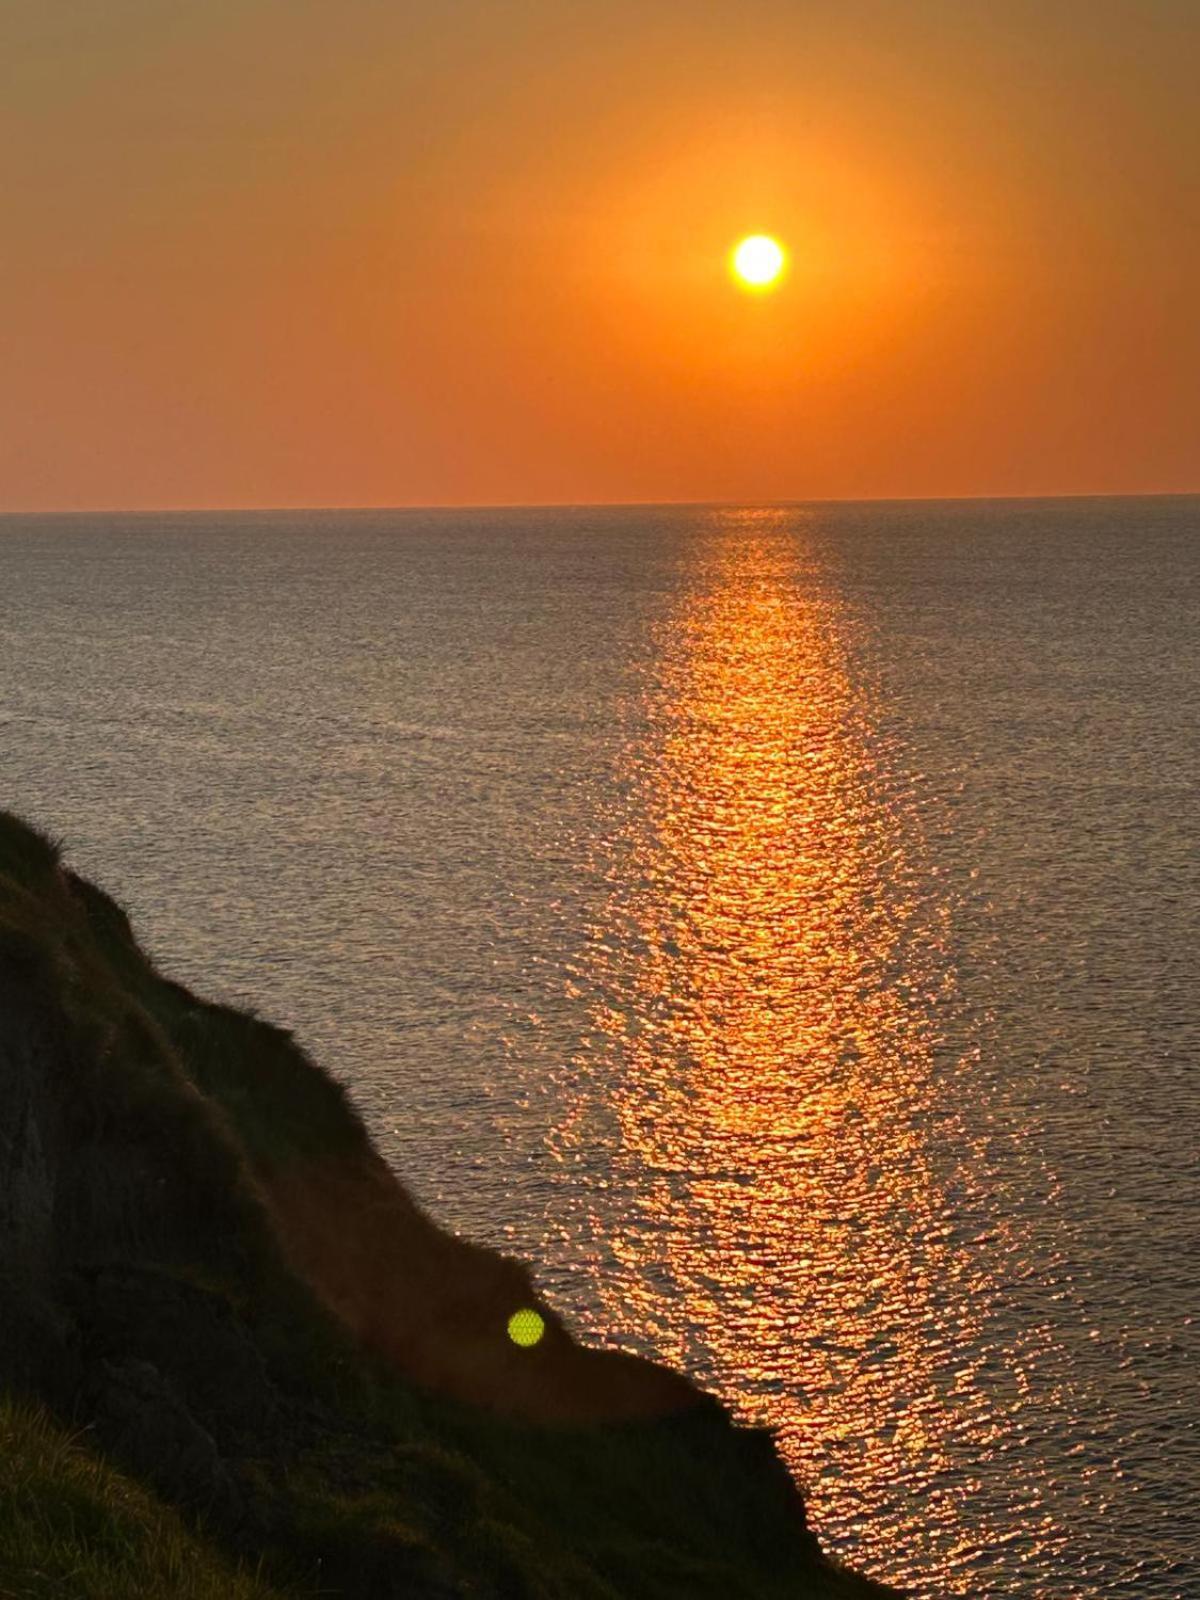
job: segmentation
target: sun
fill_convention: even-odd
[[[758,234],[744,237],[732,250],[730,256],[730,271],[741,286],[754,292],[763,292],[776,287],[787,265],[786,252],[780,243],[769,235]]]

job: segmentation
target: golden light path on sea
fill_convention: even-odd
[[[970,1366],[979,1264],[956,1244],[929,1144],[953,1119],[953,1103],[936,1090],[934,1016],[955,985],[944,942],[945,909],[918,895],[920,827],[880,774],[867,694],[853,679],[847,647],[855,625],[783,511],[715,512],[687,603],[662,630],[659,662],[620,776],[632,798],[614,848],[608,906],[576,968],[577,989],[597,995],[591,1039],[576,1061],[578,1100],[556,1136],[564,1161],[597,1136],[588,1124],[600,1097],[615,1120],[609,1177],[595,1196],[591,1230],[610,1261],[596,1283],[609,1326],[642,1336],[682,1369],[700,1373],[747,1418],[776,1427],[818,1530],[854,1531],[855,1558],[882,1577],[936,1579],[939,1592],[967,1592],[955,1555],[985,1531],[961,1520],[973,1484],[962,1438],[986,1450],[997,1423]],[[958,1456],[940,1441],[940,1418],[959,1405]]]

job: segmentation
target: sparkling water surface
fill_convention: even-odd
[[[1197,951],[1200,920],[1200,499],[764,507],[27,517],[0,518],[0,800],[66,838],[73,862],[129,904],[144,941],[172,974],[286,1023],[352,1090],[383,1150],[439,1220],[536,1262],[543,1291],[585,1337],[612,1339],[680,1366],[778,1434],[823,1539],[840,1556],[919,1595],[1194,1600],[1200,1593],[1200,1233]]]

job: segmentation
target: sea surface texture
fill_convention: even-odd
[[[440,1220],[540,1263],[543,1292],[577,1327],[675,1363],[778,1432],[822,1537],[836,1554],[921,1596],[1194,1600],[1200,1593],[1200,937],[1200,500],[1149,499],[734,508],[24,517],[0,519],[0,801],[66,838],[73,862],[126,901],[156,958],[182,979],[283,1021],[349,1085],[387,1156]]]

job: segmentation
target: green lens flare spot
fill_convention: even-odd
[[[545,1330],[545,1320],[535,1309],[524,1308],[515,1312],[509,1319],[507,1325],[508,1336],[515,1345],[524,1348],[529,1348],[537,1344],[543,1337]]]

